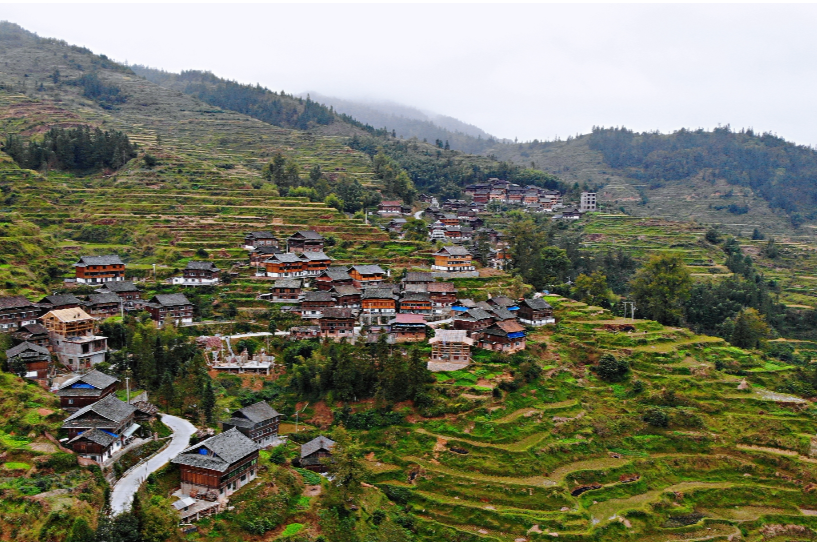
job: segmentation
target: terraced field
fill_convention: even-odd
[[[420,420],[404,432],[363,431],[360,439],[379,461],[399,468],[371,476],[392,497],[405,497],[394,490],[406,490],[411,510],[421,522],[420,535],[427,539],[514,540],[692,540],[761,539],[775,531],[783,539],[816,535],[817,519],[809,514],[817,505],[814,475],[816,461],[811,458],[815,409],[809,401],[776,393],[786,371],[755,371],[767,363],[761,355],[730,347],[718,338],[696,336],[687,331],[638,319],[635,333],[598,332],[600,324],[621,320],[588,307],[553,298],[561,326],[539,329],[533,349],[547,371],[540,380],[516,391],[504,391],[453,417]],[[631,374],[624,383],[602,383],[588,367],[604,351],[629,360]],[[515,371],[515,364],[475,364],[462,372],[494,382]],[[715,360],[733,357],[746,372],[751,391],[737,390],[741,379],[715,370]],[[461,395],[469,392],[465,375],[451,376],[437,377]],[[641,417],[654,408],[668,415],[669,427],[648,425]]]

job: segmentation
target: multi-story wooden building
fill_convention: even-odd
[[[103,256],[82,256],[77,262],[73,264],[75,271],[76,282],[86,284],[101,284],[110,281],[123,281],[125,278],[125,265],[118,255],[105,255]]]
[[[115,293],[95,293],[87,296],[87,300],[82,302],[82,306],[93,318],[102,319],[120,315],[122,307],[122,301]]]
[[[276,280],[268,296],[263,298],[271,300],[273,302],[296,302],[301,298],[303,281],[298,278],[282,278]]]
[[[166,323],[172,323],[175,325],[184,325],[193,323],[193,306],[183,293],[174,293],[172,294],[157,294],[150,300],[146,307],[152,318],[156,323],[158,327],[162,327]]]
[[[331,308],[335,306],[335,300],[330,292],[322,291],[311,291],[305,293],[301,304],[301,316],[305,319],[319,319],[323,314],[324,310]]]
[[[424,288],[429,284],[435,282],[432,274],[428,272],[421,272],[411,271],[406,273],[406,275],[401,284],[402,289],[406,291],[426,291]],[[419,290],[414,288],[420,288]]]
[[[48,331],[45,327],[38,323],[31,323],[20,327],[15,332],[11,333],[11,337],[17,342],[29,342],[46,348],[50,347],[50,343]]]
[[[44,314],[50,310],[54,310],[77,307],[81,305],[82,301],[72,294],[53,294],[55,295],[46,296],[38,302],[41,314]]]
[[[45,385],[52,367],[52,360],[50,351],[45,347],[28,342],[23,342],[6,351],[7,364],[10,369],[15,369],[21,367],[25,369],[24,378],[35,380],[44,385]]]
[[[542,298],[529,299],[525,298],[519,304],[519,308],[517,315],[520,322],[535,326],[539,326],[556,323],[553,315],[553,307]]]
[[[61,364],[75,371],[90,369],[95,365],[105,361],[107,350],[107,337],[95,335],[95,329],[97,320],[79,307],[66,309],[52,310],[41,317],[42,323],[49,332],[49,337],[52,348]]]
[[[181,277],[175,277],[172,281],[174,285],[197,286],[217,285],[219,282],[219,277],[220,269],[214,266],[213,262],[205,261],[198,261],[191,260],[187,264]]]
[[[482,330],[488,328],[495,322],[495,318],[486,310],[479,308],[471,308],[453,317],[453,326],[455,329],[469,331],[469,332]]]
[[[399,309],[401,313],[408,314],[418,314],[426,316],[431,316],[433,309],[433,304],[428,293],[414,292],[407,292],[400,298],[399,305]]]
[[[277,246],[259,246],[249,251],[249,261],[251,266],[258,267],[262,267],[264,262],[276,254],[283,253],[287,253]]]
[[[348,271],[348,267],[328,267],[324,272],[315,279],[315,283],[316,289],[323,291],[330,291],[333,287],[346,286],[353,286],[353,280]]]
[[[435,309],[435,312],[443,312],[449,309],[457,301],[457,291],[453,283],[445,282],[432,282],[427,285],[427,291]]]
[[[382,201],[378,206],[378,214],[383,217],[388,216],[398,216],[402,214],[402,203],[399,201]]]
[[[256,478],[259,445],[236,428],[232,428],[188,448],[171,460],[180,467],[181,493],[192,497],[205,497],[211,494],[218,501],[223,501],[243,486]]]
[[[270,246],[279,247],[279,239],[273,235],[270,231],[253,231],[245,234],[244,245],[244,249],[251,250],[263,246],[272,247]]]
[[[352,277],[354,286],[358,288],[364,288],[376,285],[384,281],[386,273],[382,268],[377,265],[354,265],[349,270],[349,275]]]
[[[314,471],[323,472],[327,470],[327,465],[331,456],[332,450],[335,444],[332,440],[321,435],[316,438],[306,443],[301,446],[301,452],[300,463],[301,467]]]
[[[381,317],[387,316],[390,317],[396,314],[397,302],[398,298],[391,289],[375,288],[366,288],[361,299],[361,318],[369,323],[379,322]]]
[[[0,332],[4,332],[16,330],[23,326],[37,323],[37,319],[41,313],[40,306],[21,296],[11,296],[9,297],[0,297]]]
[[[471,347],[475,342],[470,338],[467,331],[459,330],[448,330],[436,329],[434,337],[428,341],[432,348],[430,363],[442,363],[465,364],[470,363],[470,355]]]
[[[346,308],[327,308],[322,311],[322,316],[318,319],[321,330],[321,335],[327,337],[336,339],[343,338],[353,338],[355,322],[350,309]]]
[[[62,428],[67,434],[70,440],[86,433],[90,430],[96,429],[111,435],[114,439],[111,450],[115,452],[129,442],[139,425],[135,423],[137,407],[119,400],[115,395],[108,395],[102,399],[77,411],[64,420]]]
[[[498,351],[509,353],[514,353],[525,349],[526,345],[525,327],[515,321],[506,320],[506,321],[496,323],[494,326],[484,330],[480,333],[478,346],[487,350]]]
[[[389,321],[389,331],[396,342],[419,342],[425,340],[426,334],[426,320],[424,316],[417,314],[410,314],[398,313],[393,320]]]
[[[102,293],[114,293],[121,299],[126,311],[135,310],[141,310],[146,303],[142,297],[142,290],[137,287],[132,281],[111,281],[105,283],[104,286],[96,291]]]
[[[362,292],[352,285],[344,285],[333,287],[330,291],[335,299],[335,306],[339,308],[352,309],[360,309],[361,307]]]
[[[102,463],[106,462],[113,454],[122,448],[122,441],[117,434],[95,428],[91,428],[80,433],[73,438],[68,440],[66,445],[80,456],[86,458]]]
[[[307,277],[319,277],[330,267],[332,260],[326,254],[321,251],[316,252],[306,251],[301,253],[301,257],[303,264],[303,275]]]
[[[449,272],[472,271],[476,269],[472,264],[472,253],[462,246],[446,246],[433,254],[435,261],[431,268],[436,271]]]
[[[263,448],[271,444],[278,434],[279,424],[281,415],[264,400],[233,412],[229,420],[222,422],[222,430],[226,431],[235,428]]]
[[[283,278],[300,277],[304,276],[305,262],[294,253],[279,253],[272,256],[263,263],[265,269],[263,273],[258,273],[262,276],[274,278]]]
[[[70,379],[62,384],[56,394],[60,399],[60,405],[63,410],[72,412],[92,404],[114,393],[119,382],[116,378],[96,370],[92,370],[83,375]]]
[[[291,253],[314,252],[322,252],[324,249],[325,240],[320,234],[313,230],[308,230],[297,232],[287,239],[287,251]]]

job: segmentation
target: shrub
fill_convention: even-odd
[[[597,373],[600,378],[608,382],[619,382],[625,377],[629,369],[628,363],[624,360],[619,360],[610,354],[604,354],[599,360],[597,367]]]
[[[656,427],[666,428],[669,424],[669,417],[665,411],[659,408],[649,408],[642,417],[646,423]]]

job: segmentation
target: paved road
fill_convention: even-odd
[[[169,446],[144,463],[137,466],[129,473],[115,484],[111,496],[111,504],[113,513],[118,514],[129,509],[139,485],[146,479],[149,474],[157,470],[178,454],[188,446],[190,436],[196,431],[196,427],[190,422],[178,417],[169,415],[162,415],[161,421],[173,430],[173,435]]]
[[[418,220],[422,219],[422,215],[424,214],[424,209],[420,210],[415,213],[414,214],[414,218]]]

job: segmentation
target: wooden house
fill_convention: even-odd
[[[263,267],[263,263],[274,255],[285,252],[277,246],[259,246],[249,251],[249,262],[252,267]]]
[[[480,308],[471,308],[463,312],[453,318],[453,326],[455,329],[469,331],[469,332],[482,330],[488,328],[495,322],[495,318],[488,312]]]
[[[429,316],[432,314],[433,308],[433,304],[428,293],[411,292],[407,292],[401,297],[399,302],[400,312],[406,314],[417,314]]]
[[[171,294],[157,294],[150,300],[146,307],[159,328],[169,322],[178,325],[193,324],[193,306],[183,293],[175,293]]]
[[[23,326],[37,323],[37,319],[41,314],[41,309],[38,305],[21,296],[12,296],[8,297],[0,297],[0,332],[6,332],[16,330]]]
[[[354,265],[349,270],[349,275],[352,277],[354,286],[358,288],[362,288],[374,286],[384,281],[386,273],[379,265]]]
[[[435,364],[457,364],[464,365],[470,363],[470,355],[471,347],[475,342],[470,338],[467,331],[461,330],[448,330],[436,329],[434,337],[428,341],[432,348],[431,354],[430,363]]]
[[[111,281],[105,283],[102,288],[95,290],[100,293],[115,293],[122,301],[126,311],[135,310],[141,310],[144,306],[146,302],[142,297],[142,290],[137,287],[132,281]]]
[[[322,252],[324,249],[325,240],[320,234],[313,230],[308,230],[297,232],[287,239],[287,251],[291,253],[314,252]]]
[[[419,342],[425,340],[426,334],[426,320],[424,316],[417,314],[410,314],[398,313],[393,320],[389,321],[389,330],[391,334],[396,342]]]
[[[113,377],[96,370],[91,370],[83,375],[64,381],[56,393],[60,400],[60,405],[63,410],[72,412],[97,402],[115,392],[119,380]]]
[[[273,302],[297,302],[302,297],[302,287],[303,281],[298,278],[281,278],[276,280],[269,294],[269,299]]]
[[[311,291],[305,293],[301,304],[301,316],[305,319],[316,319],[321,317],[324,310],[331,308],[335,306],[335,300],[330,292],[322,291]]]
[[[223,501],[243,486],[256,478],[258,465],[259,445],[236,428],[232,428],[187,448],[171,460],[180,467],[181,492],[191,498],[212,496],[215,501]]]
[[[353,286],[353,280],[348,271],[348,267],[329,267],[318,276],[315,279],[315,288],[322,291],[330,291],[333,287],[346,286]]]
[[[378,206],[378,214],[383,217],[390,216],[398,216],[402,214],[401,205],[403,204],[399,201],[382,201]]]
[[[434,307],[435,311],[440,312],[450,308],[457,301],[457,291],[453,283],[445,282],[432,282],[427,285],[427,290]]]
[[[519,308],[517,315],[520,322],[535,326],[539,326],[556,323],[553,315],[553,307],[542,298],[529,299],[525,298],[519,304]]]
[[[435,240],[442,240],[446,238],[446,226],[439,220],[429,224],[428,229],[429,237],[432,241]]]
[[[360,309],[361,307],[362,292],[352,285],[343,285],[341,286],[336,286],[330,291],[335,299],[335,307],[339,308],[354,309]]]
[[[361,300],[361,318],[366,317],[369,323],[373,323],[373,321],[378,321],[381,316],[390,316],[396,313],[398,296],[394,294],[393,289],[373,288],[366,288],[363,293]]]
[[[300,256],[303,263],[303,275],[307,277],[320,277],[331,265],[332,259],[321,251],[316,252],[308,251],[304,251]]]
[[[251,250],[262,246],[271,247],[279,247],[279,239],[273,235],[270,231],[253,231],[246,234],[244,240],[244,249]]]
[[[41,314],[44,314],[50,310],[54,310],[77,307],[81,305],[82,301],[72,294],[53,294],[55,295],[46,296],[38,302]]]
[[[332,440],[321,435],[301,446],[300,463],[301,467],[318,472],[324,472],[328,469],[327,465],[331,456],[331,451],[335,444]]]
[[[283,278],[300,277],[304,276],[305,264],[303,260],[294,253],[280,253],[274,254],[263,263],[264,267],[264,272],[259,275],[274,278]]]
[[[319,338],[321,333],[321,328],[317,325],[310,325],[306,326],[294,326],[289,329],[290,337],[291,340],[306,340]]]
[[[24,378],[35,380],[44,385],[48,378],[51,367],[52,360],[50,351],[45,347],[28,342],[24,342],[13,347],[6,351],[7,362],[10,369],[25,368]]]
[[[271,444],[273,440],[277,437],[281,415],[265,401],[261,401],[233,412],[230,419],[222,422],[222,430],[226,431],[235,428],[263,448]]]
[[[419,290],[413,288],[418,287],[425,288],[426,286],[434,281],[433,274],[426,272],[421,272],[411,271],[406,273],[406,275],[401,284],[402,289],[406,291],[424,291],[423,289]]]
[[[49,339],[53,350],[61,364],[75,371],[91,368],[95,365],[105,361],[107,350],[107,337],[97,336],[95,332],[97,320],[79,307],[66,309],[52,310],[41,317],[42,323],[49,332]]]
[[[77,262],[72,265],[75,269],[76,282],[84,284],[101,284],[110,281],[123,281],[125,278],[125,265],[118,255],[105,255],[103,256],[82,256]]]
[[[114,293],[95,293],[87,296],[87,300],[82,302],[82,308],[94,318],[101,319],[120,315],[121,311],[122,303],[121,299]]]
[[[320,327],[322,336],[336,339],[343,338],[353,338],[354,334],[355,320],[350,309],[346,308],[327,308],[322,311],[322,315],[318,320]]]
[[[95,428],[84,430],[73,438],[68,440],[66,446],[83,458],[88,458],[97,462],[102,463],[106,462],[115,452],[121,449],[122,445],[121,438],[115,433]]]
[[[173,278],[172,283],[176,285],[195,286],[199,286],[218,285],[220,269],[214,266],[213,262],[190,260],[187,264],[184,269],[181,277],[177,277]]]
[[[447,227],[450,226],[459,226],[459,219],[456,214],[443,214],[439,220],[444,225]]]
[[[526,345],[526,339],[525,328],[516,321],[511,320],[496,323],[493,327],[483,330],[480,334],[478,346],[488,350],[510,353],[514,353],[525,349]]]
[[[95,428],[114,435],[116,440],[115,447],[120,448],[127,443],[139,426],[135,422],[137,407],[119,400],[115,395],[109,395],[96,402],[78,410],[65,419],[61,427],[67,434],[70,440],[85,432]]]
[[[461,246],[446,246],[433,254],[435,261],[431,268],[436,271],[448,272],[471,271],[476,270],[472,263],[472,255],[470,251]]]
[[[44,326],[38,323],[31,323],[20,327],[15,332],[11,333],[11,337],[18,343],[27,342],[41,346],[46,348],[50,347],[50,343],[48,331]]]

